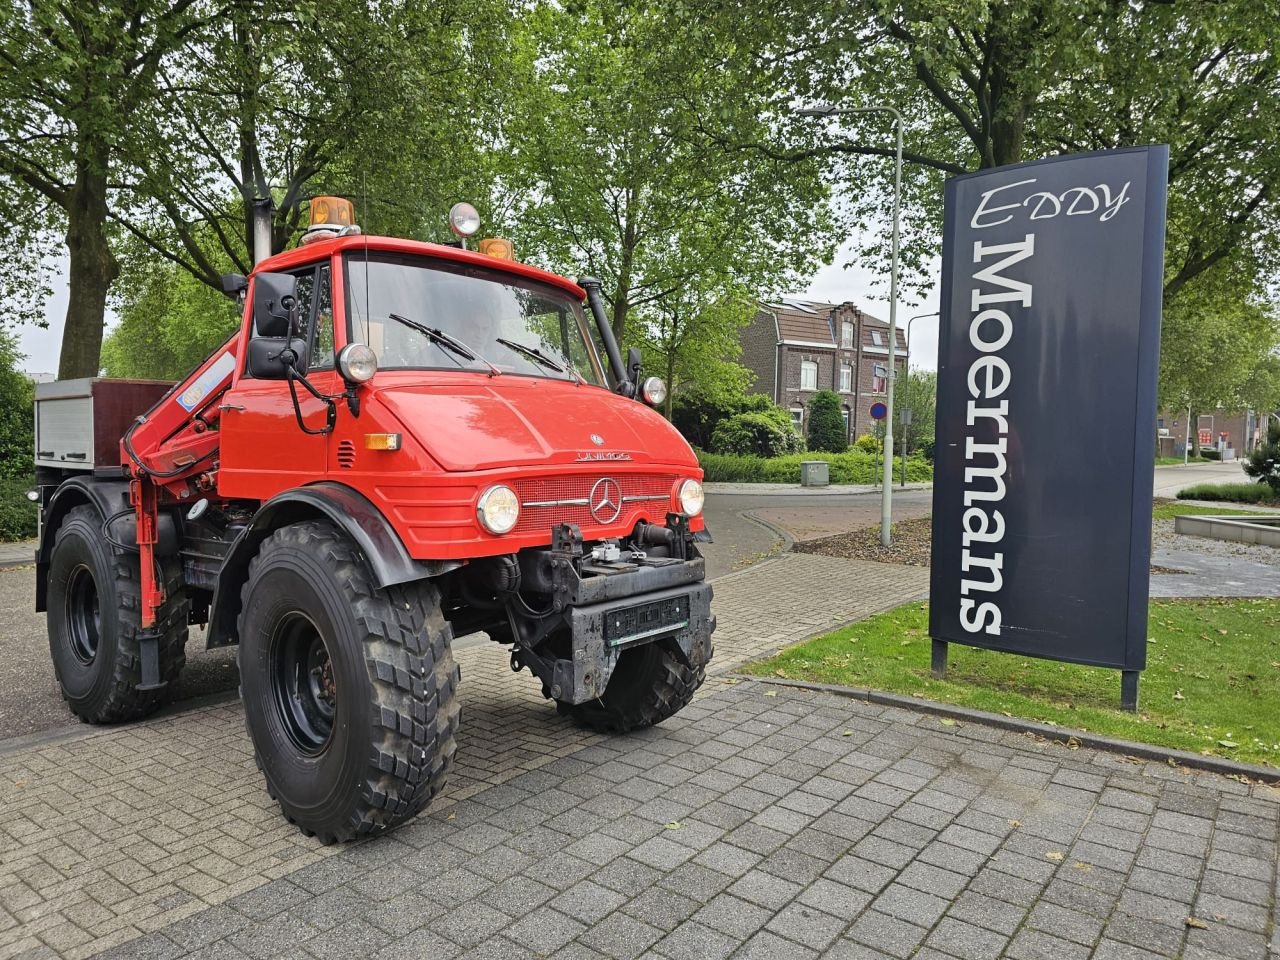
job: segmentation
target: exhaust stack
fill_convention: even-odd
[[[274,204],[271,198],[256,198],[252,201],[253,233],[253,258],[255,266],[272,255],[272,231]]]

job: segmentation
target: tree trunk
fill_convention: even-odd
[[[66,379],[97,376],[99,372],[106,300],[110,286],[119,274],[118,264],[110,249],[105,230],[107,215],[106,149],[102,145],[81,142],[78,160],[76,180],[70,192],[66,241],[70,258],[69,281],[70,290],[58,370],[58,379]]]
[[[1200,449],[1198,437],[1199,432],[1198,427],[1199,414],[1197,410],[1193,410],[1189,417],[1188,424],[1188,428],[1191,444],[1191,459],[1199,459],[1200,455]]]

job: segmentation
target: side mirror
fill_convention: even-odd
[[[254,277],[253,314],[255,336],[263,338],[289,338],[298,331],[298,306],[296,292],[297,278],[289,274],[271,273],[259,273]]]
[[[640,349],[636,347],[632,347],[628,349],[627,372],[628,378],[634,384],[639,384],[639,373],[642,363],[642,353]]]
[[[247,371],[254,379],[271,380],[284,380],[289,378],[290,365],[300,378],[306,375],[309,364],[309,345],[305,339],[295,337],[290,339],[258,336],[249,341],[247,355]]]

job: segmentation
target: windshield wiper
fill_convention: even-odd
[[[420,333],[444,349],[472,361],[478,361],[489,367],[489,376],[497,376],[502,373],[496,366],[476,353],[474,349],[447,333],[437,328],[432,328],[403,316],[395,313],[389,313],[390,318]]]
[[[551,359],[538,349],[513,341],[503,338],[495,338],[495,342],[503,345],[532,359],[543,366],[560,373],[567,373],[580,383],[583,379],[574,371]]]

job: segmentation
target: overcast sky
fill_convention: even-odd
[[[818,271],[807,288],[790,292],[810,299],[837,303],[851,301],[867,312],[882,319],[888,320],[887,279],[881,280],[856,265],[846,269],[841,265],[853,259],[853,244],[846,244],[839,250],[834,264]],[[54,282],[54,294],[47,304],[46,313],[49,323],[48,329],[24,327],[18,331],[20,350],[27,357],[23,367],[31,374],[56,372],[67,301],[66,261]],[[937,369],[937,317],[925,317],[912,324],[911,367],[928,370]],[[898,321],[905,329],[909,317],[938,310],[938,290],[936,285],[922,304],[899,300]],[[108,326],[115,321],[114,315],[109,315]]]

